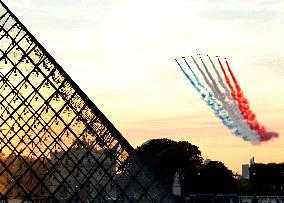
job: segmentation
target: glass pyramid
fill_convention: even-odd
[[[72,80],[67,74],[8,9],[0,0],[0,136],[0,202],[10,201],[19,202],[176,202],[170,192],[164,188],[156,177],[136,154],[135,151],[112,124]]]

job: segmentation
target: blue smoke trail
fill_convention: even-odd
[[[214,100],[213,95],[213,93],[208,90],[201,82],[191,67],[185,58],[184,56],[183,58],[184,60],[190,70],[194,77],[197,82],[197,83],[203,90],[204,91],[206,92],[202,94],[204,94],[208,96],[209,98],[209,100]],[[211,102],[214,103],[216,102]],[[218,101],[217,104],[218,106]]]
[[[201,95],[203,100],[212,108],[214,107],[211,107],[215,104],[209,99],[208,100],[206,99],[208,95],[207,95],[203,93],[202,92],[201,90],[195,83],[191,78],[182,67],[178,61],[179,60],[175,59],[176,62],[183,73],[187,78],[190,82],[196,91]]]
[[[231,129],[236,127],[230,122],[229,123],[229,118],[221,104],[218,103],[214,98],[212,92],[209,91],[200,81],[185,59],[184,59],[187,65],[191,71],[194,76],[196,81],[197,81],[198,87],[195,83],[191,78],[185,71],[177,60],[176,58],[175,60],[176,62],[183,73],[187,78],[190,82],[194,88],[202,97],[203,101],[205,101],[210,108],[214,111],[215,116],[219,118],[222,122],[225,125]],[[201,87],[202,89],[198,88]]]
[[[205,86],[201,83],[199,79],[189,64],[186,60],[184,56],[183,58],[184,60],[190,70],[193,75],[199,86],[205,89]]]
[[[190,77],[184,70],[180,64],[177,60],[176,58],[175,60],[176,62],[180,68],[183,73],[187,78],[195,89],[200,93],[201,93],[201,91],[196,85],[192,79]]]

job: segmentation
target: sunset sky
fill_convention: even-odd
[[[175,140],[186,140],[200,147],[203,157],[222,161],[228,167],[236,172],[241,172],[241,164],[248,163],[250,158],[254,156],[256,162],[284,162],[284,96],[283,92],[284,82],[284,0],[202,0],[155,0],[103,0],[50,0],[46,1],[32,0],[2,0],[73,79],[134,147],[150,139],[163,137]],[[214,115],[190,85],[177,66],[174,59],[198,53],[220,55],[228,58],[246,97],[250,100],[251,108],[256,114],[260,122],[264,124],[268,130],[274,130],[280,132],[280,138],[255,146],[231,134]]]

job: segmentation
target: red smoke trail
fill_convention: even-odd
[[[227,75],[221,62],[218,56],[218,61],[224,75],[226,82],[228,85],[231,91],[231,96],[235,99],[236,92],[235,91],[232,85],[231,84],[231,83]]]
[[[264,126],[265,125],[260,124],[257,119],[255,114],[250,110],[249,105],[249,101],[245,98],[238,82],[233,73],[227,60],[226,61],[226,65],[235,85],[236,89],[237,92],[235,92],[230,82],[229,78],[228,78],[219,58],[218,59],[219,63],[224,74],[227,82],[232,92],[232,97],[238,102],[240,111],[243,115],[249,125],[251,129],[257,132],[260,138],[260,141],[267,141],[275,137],[279,137],[279,134],[276,132],[267,132]]]
[[[231,95],[233,99],[234,99],[238,102],[239,106],[239,109],[241,113],[244,117],[246,119],[248,118],[246,117],[244,107],[238,98],[238,93],[237,95],[238,90],[241,90],[239,89],[241,88],[237,88],[237,92],[235,90],[230,81],[229,77],[228,77],[226,72],[221,62],[219,57],[218,56],[218,61],[224,75],[226,82],[228,85],[231,91]],[[233,82],[234,80],[235,84],[237,84],[236,86],[240,87],[239,86],[233,74],[232,78],[233,76]],[[229,68],[229,72],[232,74],[231,70]]]
[[[232,78],[236,88],[237,92],[236,96],[235,94],[235,99],[237,100],[239,104],[239,108],[242,113],[244,116],[244,118],[250,121],[255,119],[255,115],[249,108],[249,103],[247,99],[244,96],[239,84],[234,75],[229,65],[227,60],[226,59],[226,64],[229,72]],[[257,125],[256,122],[255,125]]]
[[[227,60],[226,62],[227,66],[235,84],[237,91],[237,93],[231,83],[229,78],[221,62],[219,57],[218,56],[218,61],[224,75],[226,82],[228,85],[231,91],[232,98],[236,100],[238,103],[240,112],[244,117],[246,121],[249,125],[252,130],[254,130],[254,127],[259,123],[254,123],[250,121],[254,119],[253,116],[249,116],[248,118],[246,111],[249,109],[248,102],[243,102],[242,98],[242,94],[243,95],[239,85],[236,79],[229,66],[228,65]],[[243,104],[245,103],[246,105]]]

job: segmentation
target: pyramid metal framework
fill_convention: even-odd
[[[11,201],[16,199],[22,202],[176,202],[171,193],[163,187],[161,183],[151,171],[137,155],[132,147],[112,124],[72,80],[58,64],[0,0],[0,135],[0,201]]]

